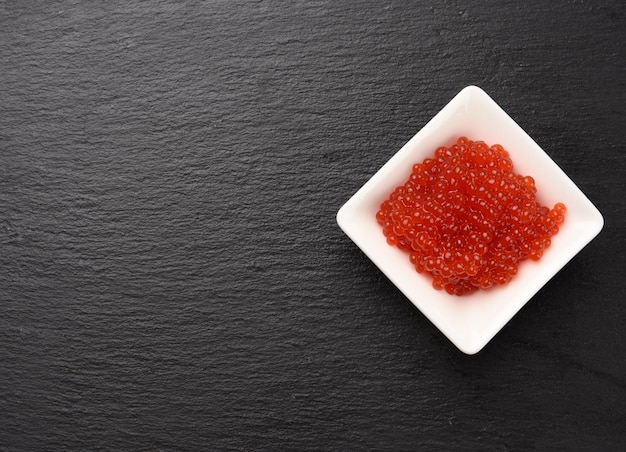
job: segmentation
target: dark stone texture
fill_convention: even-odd
[[[0,450],[124,449],[129,450],[622,450],[626,449],[625,220],[626,9],[621,1],[377,2],[276,2],[79,1],[37,2],[0,2]],[[457,351],[341,232],[334,222],[337,209],[403,144],[466,84],[480,85],[539,142],[599,208],[606,220],[605,230],[564,269],[475,357]]]

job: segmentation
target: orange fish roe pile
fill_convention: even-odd
[[[404,185],[397,187],[383,203],[376,217],[389,244],[409,253],[410,260],[418,272],[430,274],[433,278],[433,287],[439,290],[444,289],[451,294],[461,295],[509,282],[518,270],[518,265],[526,259],[539,260],[564,220],[566,206],[558,202],[551,210],[536,201],[536,190],[533,178],[515,173],[508,152],[500,145],[487,146],[483,141],[471,141],[462,136],[452,147],[439,147],[434,156],[414,165],[410,176]]]

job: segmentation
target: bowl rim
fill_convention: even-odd
[[[336,214],[336,221],[342,230],[416,307],[458,348],[466,354],[474,354],[481,350],[517,313],[551,279],[576,255],[599,234],[604,224],[604,219],[599,211],[567,175],[549,156],[485,91],[473,84],[464,88],[429,121],[403,146],[343,204]],[[386,192],[387,197],[391,190],[383,190],[378,187],[382,184],[388,188],[398,181],[404,182],[407,177],[399,177],[397,171],[409,160],[408,156],[424,141],[433,141],[432,134],[436,135],[439,130],[453,118],[457,109],[469,117],[471,102],[484,106],[490,118],[495,117],[506,127],[523,138],[524,144],[519,147],[531,151],[531,157],[539,160],[539,167],[542,171],[546,166],[544,177],[556,174],[559,179],[558,183],[565,188],[588,215],[583,230],[584,238],[579,238],[575,246],[565,247],[562,242],[560,246],[569,252],[561,252],[557,261],[552,260],[547,272],[542,274],[536,267],[532,274],[533,287],[511,305],[506,314],[501,315],[498,321],[493,321],[488,331],[468,336],[464,338],[462,334],[454,334],[455,325],[446,320],[446,315],[437,315],[436,307],[430,306],[426,310],[424,301],[416,297],[414,290],[407,289],[406,284],[394,271],[394,265],[387,265],[377,248],[373,248],[372,241],[380,242],[380,237],[364,237],[354,222],[356,215],[355,209],[364,205],[372,206],[371,193]],[[428,152],[422,152],[422,159],[434,152],[435,146]],[[514,157],[514,163],[517,167],[519,161]],[[389,249],[394,249],[401,253],[398,249],[387,245]],[[395,253],[387,252],[386,257]],[[427,292],[422,298],[428,298]],[[439,292],[431,287],[432,292]],[[490,291],[478,291],[485,293]]]

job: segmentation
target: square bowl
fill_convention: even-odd
[[[574,183],[524,130],[482,90],[475,86],[468,86],[459,93],[409,141],[341,207],[337,214],[337,222],[345,233],[425,316],[457,347],[466,354],[474,354],[481,350],[526,303],[569,261],[601,231],[604,221],[599,211]],[[500,144],[508,151],[513,162],[515,172],[534,177],[537,189],[537,201],[549,207],[560,201],[567,206],[566,218],[559,231],[552,239],[552,243],[538,262],[527,260],[520,264],[517,274],[508,284],[462,296],[449,295],[446,291],[434,290],[431,277],[416,272],[406,252],[388,245],[375,216],[381,204],[397,186],[402,185],[411,173],[412,165],[432,156],[438,147],[452,145],[460,135],[489,145]]]

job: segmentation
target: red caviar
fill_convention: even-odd
[[[551,210],[537,202],[535,182],[532,177],[519,175],[513,171],[513,163],[507,151],[499,143],[489,147],[482,141],[471,141],[461,136],[453,146],[437,148],[434,156],[414,165],[409,179],[402,185],[396,188],[382,204],[376,216],[388,243],[407,252],[417,272],[430,274],[433,279],[432,284],[435,289],[444,289],[451,294],[461,295],[509,282],[517,273],[519,263],[527,259],[539,260],[564,220],[566,209],[565,204],[557,203]]]

